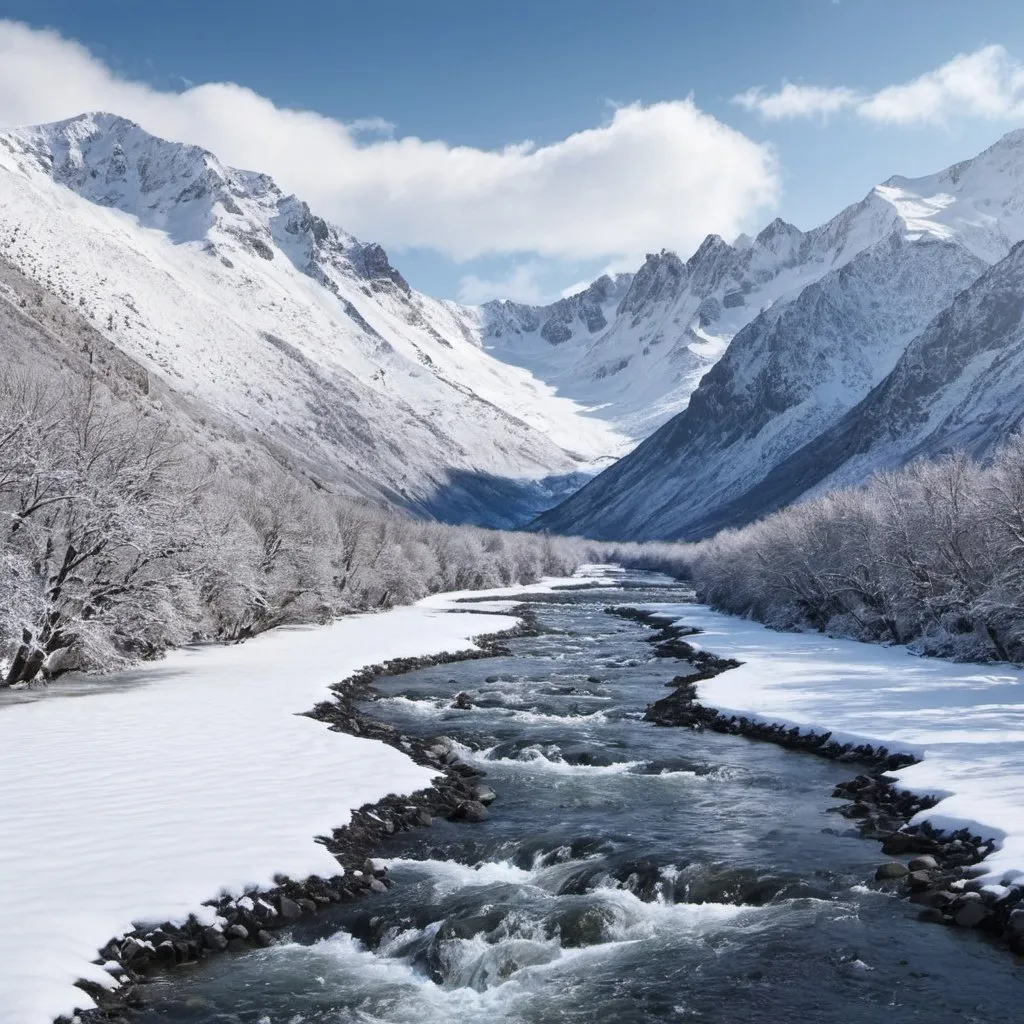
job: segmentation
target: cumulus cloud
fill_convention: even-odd
[[[668,246],[690,249],[709,231],[731,236],[777,200],[780,179],[772,152],[698,109],[692,100],[616,107],[606,122],[542,146],[526,141],[494,151],[388,134],[386,123],[373,119],[351,126],[310,111],[284,109],[244,86],[210,82],[172,93],[120,77],[82,46],[51,31],[38,31],[16,22],[0,21],[0,121],[9,126],[60,119],[88,110],[107,110],[135,120],[157,135],[205,146],[229,164],[267,172],[326,216],[356,234],[394,246],[425,246],[462,260],[492,253],[529,253],[571,259],[611,257]]]
[[[957,55],[941,66],[905,83],[887,86],[873,93],[861,93],[845,87],[827,88],[786,83],[774,94],[758,86],[733,97],[733,102],[770,120],[828,115],[849,109],[868,121],[890,124],[942,124],[955,117],[970,117],[998,120],[1024,118],[1024,65],[1000,45],[990,45],[970,53]]]
[[[992,45],[968,54],[960,54],[942,66],[907,83],[884,88],[865,100],[857,110],[861,115],[872,120],[897,124],[920,123],[938,123],[956,115],[994,119],[1010,119],[1024,116],[1024,65],[1009,54],[1002,46]]]
[[[766,93],[762,87],[754,87],[734,97],[733,102],[750,111],[755,111],[767,120],[779,120],[820,115],[824,118],[857,105],[861,98],[855,91],[844,87],[831,88],[784,83],[780,90],[774,93]]]

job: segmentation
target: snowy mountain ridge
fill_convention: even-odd
[[[738,332],[771,306],[794,299],[804,289],[896,233],[910,241],[955,242],[989,265],[1007,254],[1014,241],[1024,235],[1024,130],[1010,133],[979,156],[934,175],[914,179],[895,176],[821,226],[805,232],[777,218],[753,238],[742,235],[731,244],[711,234],[687,261],[666,250],[649,256],[636,274],[601,278],[586,291],[547,306],[527,306],[506,301],[489,303],[481,308],[483,343],[502,360],[524,367],[557,387],[560,393],[581,402],[639,442],[685,407],[705,373],[716,363]]]
[[[172,386],[220,413],[319,483],[447,518],[511,524],[544,507],[580,480],[579,473],[628,448],[628,438],[526,372],[493,359],[478,343],[475,311],[413,292],[378,245],[362,243],[315,215],[303,201],[285,194],[266,175],[227,168],[205,150],[156,138],[128,120],[107,114],[88,114],[59,123],[0,132],[0,256],[84,314],[118,349]]]
[[[201,148],[159,139],[124,118],[102,113],[0,133],[0,257],[83,315],[115,349],[197,408],[204,408],[317,484],[447,518],[513,526],[571,494],[596,469],[644,442],[638,450],[544,523],[562,529],[661,533],[713,528],[715,508],[735,502],[796,450],[830,427],[879,382],[926,323],[1024,235],[1024,131],[1010,133],[979,156],[926,178],[891,178],[822,226],[805,232],[777,218],[754,237],[708,237],[688,260],[668,250],[649,255],[636,273],[601,276],[586,289],[544,307],[497,301],[473,308],[413,291],[379,245],[356,240],[260,173],[232,169]],[[634,481],[624,489],[605,490],[613,479]],[[644,491],[640,506],[627,493],[632,485]],[[677,501],[676,474],[686,495]]]
[[[786,271],[812,276],[813,268],[828,267],[818,278],[783,295],[738,331],[720,360],[703,378],[684,409],[638,448],[537,522],[545,528],[611,538],[643,539],[704,536],[724,526],[749,520],[767,509],[756,497],[760,483],[797,451],[828,430],[883,380],[926,326],[1024,237],[1024,132],[1012,132],[976,158],[922,179],[893,178],[819,228],[796,237],[787,231]],[[793,500],[801,491],[790,487],[785,500]],[[740,251],[747,251],[752,243],[744,239]]]

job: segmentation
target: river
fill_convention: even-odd
[[[146,987],[142,1024],[642,1024],[649,1022],[825,1022],[1002,1024],[1021,1021],[1024,973],[1003,948],[970,933],[917,923],[915,907],[869,882],[884,856],[837,815],[830,791],[857,769],[732,736],[653,726],[641,720],[646,706],[663,695],[678,665],[653,656],[647,627],[604,613],[607,605],[684,601],[686,592],[664,577],[632,572],[616,590],[574,590],[533,600],[543,634],[512,640],[509,656],[440,666],[381,680],[367,711],[409,734],[451,736],[464,759],[485,769],[498,799],[482,824],[444,822],[393,837],[378,852],[397,885],[383,895],[322,911],[279,945],[179,970]]]

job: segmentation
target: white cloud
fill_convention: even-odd
[[[762,87],[755,87],[733,97],[733,102],[750,111],[755,111],[768,120],[778,120],[819,115],[826,118],[831,115],[856,105],[861,99],[855,91],[842,87],[826,88],[785,83],[777,93],[765,93]]]
[[[978,117],[988,119],[1018,118],[1024,115],[1024,65],[1011,56],[1002,46],[992,45],[968,54],[960,54],[942,66],[907,83],[884,88],[863,102],[858,109],[861,116],[877,121],[900,124],[919,123],[940,123],[952,116]]]
[[[957,55],[945,64],[906,83],[891,85],[870,94],[863,94],[844,87],[827,88],[786,84],[776,93],[767,93],[759,86],[733,97],[733,102],[770,120],[824,115],[850,109],[866,120],[891,124],[941,124],[955,117],[970,117],[994,120],[1024,118],[1024,65],[999,45],[990,45],[970,53]]]
[[[531,305],[540,305],[551,301],[551,296],[544,290],[539,279],[544,270],[543,266],[536,260],[514,265],[507,275],[485,278],[472,274],[460,278],[458,298],[460,302],[471,305],[476,305],[495,299],[507,299]]]
[[[777,200],[779,181],[773,153],[699,110],[691,100],[618,107],[607,122],[543,146],[525,142],[494,151],[410,137],[382,137],[312,112],[284,109],[245,87],[228,83],[203,84],[175,94],[119,77],[82,46],[54,33],[0,20],[0,122],[10,125],[61,119],[89,109],[108,110],[135,120],[157,135],[204,145],[230,164],[265,171],[328,217],[356,234],[391,245],[429,247],[461,260],[491,253],[530,253],[570,259],[612,257],[668,246],[689,250],[709,231],[731,236]]]

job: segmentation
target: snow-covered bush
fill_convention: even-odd
[[[665,570],[692,580],[700,598],[720,609],[748,616],[779,628],[813,629],[863,640],[906,643],[923,652],[963,659],[1024,660],[1024,437],[1011,437],[990,464],[981,466],[960,453],[877,474],[861,487],[837,490],[780,511],[743,529],[729,530],[696,544],[614,546],[605,556],[632,565]]]

